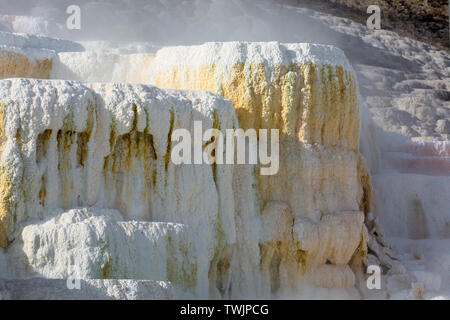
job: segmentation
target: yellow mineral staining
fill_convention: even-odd
[[[44,174],[41,178],[41,189],[39,191],[38,195],[40,203],[43,206],[45,206],[46,191],[45,178],[45,177]]]
[[[50,72],[52,67],[52,63],[50,59],[38,59],[34,60],[30,59],[21,53],[10,51],[0,51],[0,79],[9,78],[21,77],[22,78],[31,78],[48,79],[50,76]]]
[[[223,296],[226,293],[227,289],[227,284],[228,286],[227,279],[229,274],[230,266],[230,262],[227,256],[225,256],[218,261],[216,267],[217,268],[216,275],[216,287],[220,292]]]
[[[358,146],[359,123],[358,106],[356,99],[356,88],[355,83],[350,74],[339,66],[334,67],[329,65],[323,65],[317,68],[313,63],[309,63],[301,67],[303,75],[304,83],[302,91],[303,95],[303,119],[301,127],[299,131],[299,140],[308,143],[318,143],[326,147],[333,146],[341,146],[352,150],[356,150]]]
[[[36,142],[36,164],[47,163],[49,155],[48,152],[50,144],[56,141],[57,153],[57,167],[60,185],[59,186],[61,208],[69,208],[75,205],[79,205],[78,200],[75,196],[74,189],[74,183],[73,172],[79,167],[84,167],[87,156],[87,145],[90,138],[90,130],[83,132],[76,132],[70,129],[69,120],[63,128],[55,133],[48,129],[38,135]],[[40,204],[45,207],[47,192],[47,179],[48,171],[53,169],[48,167],[41,178],[41,186],[38,195]]]
[[[9,199],[11,190],[11,186],[10,182],[3,166],[0,169],[0,247],[5,248],[7,244],[7,234],[9,222]],[[3,152],[4,146],[6,141],[6,137],[3,131],[3,113],[5,106],[0,104],[0,157]]]
[[[157,174],[155,161],[156,157],[153,141],[153,136],[149,134],[146,127],[142,132],[137,130],[137,120],[136,115],[129,133],[118,136],[112,125],[109,137],[110,151],[104,160],[103,167],[104,199],[111,207],[127,213],[131,212],[133,208],[138,208],[136,212],[131,213],[147,219],[151,219],[151,199],[152,189],[156,182]],[[37,195],[40,204],[45,207],[48,203],[47,199],[50,189],[51,177],[55,177],[51,170],[57,170],[56,181],[58,185],[57,191],[59,194],[57,198],[58,204],[61,208],[66,209],[86,204],[86,177],[91,167],[88,163],[91,151],[89,151],[93,125],[93,110],[91,107],[85,128],[81,131],[76,131],[70,116],[65,119],[63,128],[59,130],[46,130],[38,135],[36,143],[36,162],[38,166],[46,166],[53,156],[56,161],[57,167],[44,167]],[[56,154],[48,152],[50,147],[56,147]],[[137,207],[136,203],[142,204]],[[135,115],[137,114],[135,105]]]
[[[362,226],[361,238],[360,242],[358,246],[353,255],[349,264],[353,270],[360,270],[363,264],[364,259],[367,255],[368,251],[368,233],[367,229],[365,225]]]
[[[212,128],[220,130],[220,122],[216,110],[214,110],[213,115],[213,124]],[[216,162],[213,162],[212,166],[211,164],[213,178],[217,186],[217,166]],[[214,143],[215,141],[214,137],[211,138],[211,143]],[[211,155],[214,156],[215,156],[215,150],[217,149],[214,149]]]
[[[3,116],[4,110],[6,107],[5,105],[1,104],[0,105],[0,156],[3,152],[3,151],[5,144],[7,140],[6,134],[5,134],[3,126]]]
[[[149,218],[150,210],[152,185],[156,185],[156,178],[157,174],[155,161],[156,159],[156,154],[153,143],[153,136],[149,134],[146,129],[142,132],[136,130],[136,120],[132,129],[129,133],[117,137],[112,128],[110,136],[111,152],[105,159],[103,170],[104,170],[105,185],[109,191],[105,193],[108,203],[114,204],[114,207],[124,212],[129,212],[133,204],[134,195],[138,194],[140,203],[144,203],[148,206],[147,216],[144,218]],[[143,185],[134,185],[138,176]]]
[[[57,134],[58,162],[58,168],[60,180],[60,197],[59,197],[62,208],[68,208],[72,207],[76,205],[73,198],[74,183],[73,179],[72,170],[74,169],[75,165],[72,160],[77,148],[75,141],[76,137],[76,132],[72,131],[65,131],[59,130]]]
[[[280,288],[294,288],[299,278],[304,272],[304,259],[303,254],[292,234],[292,228],[294,221],[289,206],[283,202],[277,201],[270,201],[265,206],[261,214],[262,230],[262,238],[259,244],[261,272],[270,284],[270,292],[266,293],[276,294]]]
[[[238,116],[240,126],[245,129],[251,128],[258,129],[281,129],[282,139],[295,140],[306,143],[317,143],[327,146],[342,146],[353,150],[357,149],[359,129],[358,106],[356,98],[356,85],[351,73],[339,66],[323,65],[319,67],[312,63],[284,65],[276,66],[269,74],[264,64],[251,64],[237,63],[228,67],[224,73],[220,73],[214,65],[209,66],[205,65],[195,69],[173,67],[171,71],[158,73],[155,77],[155,85],[162,88],[197,90],[208,90],[219,94],[231,100]]]
[[[365,159],[360,155],[359,156],[357,166],[358,173],[361,186],[361,191],[362,193],[359,198],[359,210],[365,213],[374,212],[372,205],[372,201],[371,197],[372,193],[371,181],[370,174],[366,165]]]
[[[114,279],[112,268],[111,260],[110,260],[108,256],[107,259],[101,267],[102,273],[102,279]]]
[[[217,93],[232,101],[242,128],[267,129],[279,129],[281,134],[280,141],[280,170],[276,176],[259,176],[257,181],[261,198],[266,200],[275,199],[285,201],[296,211],[310,212],[317,205],[310,201],[318,192],[322,192],[320,184],[316,183],[305,191],[302,196],[311,205],[300,207],[300,200],[295,200],[296,195],[312,180],[330,182],[330,178],[339,180],[343,185],[347,185],[350,178],[346,173],[356,171],[356,161],[341,157],[353,157],[347,151],[354,152],[353,158],[357,156],[359,144],[359,113],[355,81],[351,73],[340,66],[324,65],[317,66],[313,63],[295,63],[275,66],[268,70],[264,64],[255,64],[239,62],[219,70],[214,64],[193,68],[175,66],[166,72],[161,71],[154,76],[154,84],[161,88],[207,90]],[[341,208],[329,207],[322,210],[340,210],[353,209],[345,204]],[[330,163],[334,156],[338,162]],[[335,148],[336,152],[330,149]]]
[[[77,152],[76,150],[77,158],[77,164],[80,166],[84,167],[87,158],[87,154],[88,146],[87,146],[91,136],[93,124],[93,119],[94,107],[92,103],[90,104],[89,113],[87,119],[87,130],[83,132],[78,132],[77,135]]]
[[[302,84],[300,90],[302,96],[301,109],[301,121],[300,126],[298,131],[298,140],[304,142],[308,142],[313,141],[312,137],[316,127],[316,119],[314,118],[315,114],[313,111],[315,104],[316,100],[317,90],[314,85],[316,76],[315,73],[315,65],[311,63],[309,63],[300,66],[300,74],[302,78]]]
[[[167,280],[181,287],[186,292],[194,292],[197,281],[197,264],[189,259],[189,248],[187,244],[180,241],[176,241],[168,234],[166,249],[167,254],[166,265],[166,272]]]
[[[292,239],[259,244],[261,261],[260,262],[262,275],[269,279],[271,294],[277,294],[280,288],[289,289],[287,288],[294,289],[298,281],[305,271],[304,264],[304,259],[302,255],[302,251],[298,249],[295,243]]]
[[[237,114],[240,127],[259,129],[280,129],[280,170],[276,176],[257,176],[256,181],[260,205],[272,200],[284,201],[291,209],[294,217],[309,216],[313,219],[320,219],[316,212],[330,213],[351,210],[361,210],[367,212],[370,201],[370,184],[368,172],[359,156],[359,111],[355,80],[352,73],[339,66],[319,65],[312,63],[273,66],[269,71],[265,65],[239,62],[220,69],[213,65],[205,65],[193,68],[175,66],[168,70],[157,73],[154,78],[154,85],[163,88],[213,91],[231,100]],[[290,236],[290,238],[259,242],[262,272],[270,281],[272,294],[280,288],[295,286],[296,279],[305,275],[311,267],[311,261],[319,260],[318,266],[326,262],[315,258],[322,253],[302,249],[304,245]],[[339,262],[350,258],[359,241],[361,228],[354,227],[347,237],[353,244],[346,250],[344,241],[336,245],[335,249],[344,251],[345,259],[339,256]],[[355,216],[347,216],[349,223],[356,226]],[[326,231],[326,237],[332,238],[331,230]],[[356,198],[360,208],[354,206]],[[209,270],[216,270],[213,263]]]
[[[8,173],[7,175],[6,170],[3,166],[0,170],[0,247],[5,248],[8,243],[7,234],[8,236],[8,231],[11,209],[10,207],[11,203],[10,199],[11,195],[11,184],[8,178]]]
[[[47,155],[47,151],[50,138],[52,131],[48,129],[42,133],[38,135],[36,143],[36,164],[40,164]]]
[[[170,156],[171,150],[171,144],[172,140],[171,139],[172,133],[174,126],[174,111],[172,110],[170,110],[170,122],[168,134],[167,143],[167,148],[166,153],[164,157],[165,169],[167,171],[171,155]]]
[[[5,248],[8,243],[8,231],[9,226],[11,211],[11,203],[12,187],[10,175],[8,173],[8,168],[2,163],[0,163],[0,247]],[[0,104],[0,157],[2,156],[5,145],[7,139],[3,127],[3,113],[6,106]]]
[[[226,240],[223,228],[219,221],[216,221],[215,225],[214,223],[215,242],[213,251],[214,253],[209,265],[208,273],[210,296],[210,298],[217,298],[216,292],[223,294],[224,290],[228,284],[227,285],[227,281],[229,274],[230,270],[228,266],[227,267],[229,254],[232,249],[226,242]],[[218,216],[221,208],[218,208]]]
[[[89,134],[86,132],[82,132],[77,134],[77,162],[79,165],[84,167],[87,155],[87,144],[89,140]]]
[[[295,137],[296,133],[297,127],[300,122],[302,114],[301,95],[300,86],[302,79],[301,75],[295,70],[285,70],[286,67],[280,68],[280,72],[285,74],[284,77],[280,78],[281,82],[280,86],[284,88],[283,92],[276,91],[274,100],[278,101],[278,96],[281,95],[281,100],[279,104],[281,106],[286,106],[281,111],[281,115],[280,119],[282,122],[282,133],[286,136]],[[278,73],[278,70],[274,71]]]
[[[157,170],[155,169],[153,169],[152,174],[152,180],[153,186],[155,186],[157,181]]]

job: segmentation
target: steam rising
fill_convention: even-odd
[[[435,73],[438,79],[448,80],[448,75],[438,73],[446,67],[448,56],[437,54],[431,57],[420,43],[415,44],[415,51],[404,49],[405,44],[394,44],[388,33],[385,38],[365,33],[359,29],[344,23],[338,24],[333,20],[312,11],[280,5],[278,1],[258,0],[112,0],[107,1],[69,0],[46,0],[34,1],[31,5],[29,0],[0,0],[0,31],[39,34],[83,42],[86,47],[115,47],[124,50],[131,43],[130,52],[153,52],[158,48],[168,45],[190,45],[213,41],[256,41],[309,42],[334,45],[342,49],[355,68],[360,81],[361,135],[361,149],[373,174],[381,222],[389,236],[414,239],[448,239],[450,235],[450,221],[448,199],[450,188],[449,142],[414,142],[397,133],[388,133],[373,125],[370,113],[364,101],[367,96],[381,96],[390,100],[389,92],[381,92],[369,79],[376,78],[376,72],[368,73],[366,66],[406,73]],[[67,30],[66,25],[66,8],[74,3],[81,7],[81,30]],[[413,253],[412,245],[406,241],[398,241],[398,246]],[[448,85],[438,83],[443,91],[449,90]],[[440,105],[440,101],[426,97],[428,101]],[[425,240],[419,243],[424,247],[429,244]],[[450,279],[444,274],[443,283]]]
[[[300,14],[291,8],[282,7],[274,1],[236,0],[193,0],[189,1],[169,0],[116,0],[102,1],[44,0],[33,2],[32,7],[27,0],[9,1],[1,0],[0,12],[6,15],[15,15],[35,17],[34,20],[17,19],[8,25],[12,32],[37,33],[79,41],[98,40],[148,42],[162,44],[198,44],[209,41],[229,41],[234,40],[296,42],[339,43],[341,39],[326,26],[305,14]],[[66,8],[75,2],[81,9],[82,25],[81,30],[66,30],[65,25],[67,17]]]

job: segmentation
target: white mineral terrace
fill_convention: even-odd
[[[445,269],[450,260],[445,250],[450,234],[448,199],[450,188],[449,141],[428,141],[378,136],[360,92],[357,74],[342,50],[332,46],[306,43],[252,42],[210,42],[196,46],[169,46],[154,52],[124,54],[109,50],[87,50],[80,44],[64,40],[0,32],[0,277],[10,279],[36,277],[59,279],[73,276],[88,280],[85,295],[94,298],[281,298],[401,298],[432,297],[450,285]],[[195,121],[202,121],[203,129],[280,129],[280,169],[275,176],[260,176],[258,165],[185,164],[177,165],[171,162],[172,131],[182,128],[193,134]],[[366,267],[375,264],[383,267],[383,291],[368,291],[366,284]],[[0,297],[20,295],[32,283],[0,281]],[[98,296],[88,288],[107,288],[108,282],[93,279],[137,279],[143,281],[114,280],[129,296],[117,291]],[[70,298],[79,298],[61,289],[61,294]],[[426,268],[421,265],[425,260],[430,261]]]

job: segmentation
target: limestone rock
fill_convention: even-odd
[[[262,226],[261,242],[269,242],[280,241],[292,238],[293,217],[292,217],[289,206],[283,202],[277,201],[271,201],[266,204],[261,214]]]
[[[308,268],[317,267],[324,264],[328,261],[333,264],[340,265],[344,265],[348,263],[359,245],[361,241],[361,234],[364,221],[364,215],[360,212],[346,212],[342,213],[330,214],[325,215],[321,218],[320,222],[316,223],[307,218],[303,218],[297,219],[294,228],[294,238],[298,240],[300,249],[306,252],[305,257],[305,262]]]
[[[14,269],[21,277],[25,268],[47,277],[63,277],[68,275],[67,261],[76,261],[85,278],[134,277],[161,280],[173,279],[175,287],[186,293],[186,297],[214,297],[223,294],[229,284],[232,268],[241,269],[241,274],[235,273],[233,280],[250,290],[245,281],[256,283],[250,272],[258,261],[258,235],[249,223],[256,214],[250,166],[175,165],[170,161],[171,143],[171,132],[179,127],[192,130],[193,120],[202,121],[205,130],[216,124],[225,129],[239,127],[230,102],[210,93],[200,92],[163,91],[151,86],[119,84],[99,84],[85,85],[75,82],[21,79],[0,80],[0,102],[2,106],[1,157],[2,161],[1,208],[2,246],[17,245],[27,258],[10,255]],[[177,247],[175,233],[158,242],[158,232],[151,234],[153,224],[128,223],[118,224],[104,217],[91,218],[81,211],[69,211],[74,208],[94,206],[96,210],[117,209],[123,215],[123,219],[180,223],[190,228],[189,234],[196,235],[193,241],[198,251]],[[244,233],[251,230],[248,244],[241,244],[249,260],[238,261],[236,233]],[[173,263],[184,256],[198,260],[189,272],[183,263],[184,273],[179,276]],[[149,269],[148,256],[152,252],[164,252],[162,258],[152,261],[158,265]],[[132,253],[126,244],[129,240],[148,248]],[[54,210],[58,214],[68,212],[40,225],[38,219],[49,219]],[[175,251],[176,260],[165,258],[164,253]],[[115,265],[109,257],[124,258]],[[80,241],[79,234],[85,235],[86,242]],[[190,271],[199,277],[191,279]],[[210,289],[207,283],[218,283]],[[51,251],[56,255],[47,255]]]
[[[39,57],[34,56],[20,49],[11,48],[5,49],[0,47],[0,79],[17,77],[40,78],[46,79],[50,77],[51,64],[52,57],[49,52],[47,56],[45,53]]]
[[[188,296],[194,297],[196,293],[207,290],[208,283],[207,274],[208,263],[195,247],[195,240],[186,225],[171,223],[135,221],[124,221],[120,213],[114,210],[87,208],[81,208],[62,213],[56,213],[42,222],[33,223],[23,228],[19,240],[12,249],[14,261],[18,262],[25,259],[22,264],[23,269],[16,265],[16,277],[25,278],[37,276],[54,279],[69,278],[82,279],[166,279],[175,284],[178,290]]]
[[[361,242],[364,216],[360,211],[370,210],[370,183],[364,161],[358,151],[359,133],[359,107],[354,73],[344,54],[338,49],[329,46],[306,44],[295,44],[230,42],[226,43],[208,43],[200,46],[182,47],[166,47],[157,52],[150,69],[150,82],[160,87],[179,89],[208,90],[219,94],[232,101],[242,128],[267,129],[276,128],[280,130],[280,170],[275,176],[258,176],[258,196],[269,205],[262,214],[263,226],[274,208],[273,200],[282,201],[289,206],[294,220],[293,237],[277,242],[262,242],[262,265],[267,267],[267,272],[272,288],[288,287],[306,271],[306,279],[313,270],[323,265],[324,270],[334,269],[325,265],[328,259],[334,264],[343,265],[347,264]],[[279,207],[280,229],[284,229],[287,221],[285,211]],[[277,271],[271,268],[275,260],[280,265]],[[341,283],[351,284],[355,282],[346,280]]]
[[[306,276],[308,283],[316,287],[325,288],[346,288],[350,289],[355,287],[355,276],[353,272],[348,265],[323,265],[318,268],[312,269],[309,270]]]
[[[19,277],[34,275],[57,278],[70,276],[68,261],[74,261],[81,271],[82,278],[137,278],[170,281],[181,297],[235,298],[252,296],[275,297],[297,291],[304,285],[354,292],[355,276],[350,266],[352,258],[363,259],[366,241],[363,212],[370,209],[370,181],[364,161],[358,150],[359,134],[359,107],[354,73],[342,52],[330,46],[302,44],[256,43],[209,43],[202,46],[160,49],[153,60],[143,56],[142,62],[150,66],[137,77],[167,88],[208,90],[218,93],[231,101],[203,91],[162,90],[146,85],[83,83],[72,81],[53,81],[18,79],[0,81],[0,102],[2,109],[0,194],[3,200],[1,210],[2,246],[7,247],[9,264]],[[172,148],[171,133],[178,128],[185,128],[192,133],[194,120],[202,120],[204,128],[280,129],[280,170],[275,176],[261,176],[253,165],[175,165],[169,160]],[[60,53],[54,61],[61,62],[50,76],[86,78],[89,74],[85,68],[91,59],[99,70],[109,64],[118,66],[102,80],[127,77],[123,57],[111,56],[112,60],[101,65],[102,55],[89,53]],[[76,69],[76,61],[83,60],[87,61]],[[151,261],[150,255],[160,257]]]
[[[150,71],[150,82],[162,88],[205,90],[215,92],[231,100],[237,112],[241,126],[245,128],[279,128],[287,138],[309,144],[317,143],[326,146],[341,146],[353,150],[357,147],[359,122],[356,95],[356,86],[352,69],[343,52],[335,47],[303,43],[297,44],[228,42],[226,43],[207,43],[201,46],[181,47],[165,47],[158,51]]]
[[[448,200],[449,173],[448,143],[436,143],[431,140],[449,140],[444,119],[449,119],[448,53],[385,30],[373,31],[354,22],[318,12],[260,1],[242,6],[236,1],[202,1],[161,6],[156,2],[134,10],[142,23],[118,30],[116,15],[129,17],[132,11],[123,4],[92,3],[83,8],[83,24],[91,39],[112,35],[141,40],[152,38],[156,43],[125,47],[122,42],[82,43],[87,48],[108,52],[63,52],[83,50],[58,48],[41,37],[14,36],[16,40],[2,36],[6,60],[4,76],[51,77],[89,81],[154,82],[151,68],[160,68],[162,82],[182,79],[175,87],[206,83],[214,91],[231,99],[237,108],[239,120],[244,127],[277,128],[282,131],[281,168],[278,176],[262,177],[246,166],[227,171],[219,166],[194,170],[166,165],[174,180],[158,179],[166,167],[155,174],[157,191],[147,192],[142,181],[153,181],[154,161],[150,169],[144,165],[149,160],[141,155],[156,154],[147,146],[135,153],[134,140],[141,132],[108,137],[106,126],[94,141],[88,131],[76,132],[75,138],[65,131],[66,124],[38,132],[36,159],[40,159],[39,174],[30,174],[36,167],[27,155],[32,149],[19,121],[2,120],[0,191],[0,241],[7,248],[0,251],[0,275],[8,275],[20,266],[11,257],[11,249],[20,243],[24,227],[39,239],[43,239],[38,226],[49,222],[53,215],[74,210],[120,210],[121,220],[178,223],[209,244],[198,250],[211,259],[209,267],[209,297],[242,297],[255,296],[274,297],[291,289],[289,298],[301,291],[312,297],[311,287],[321,286],[322,292],[335,292],[353,282],[346,265],[334,265],[329,258],[332,246],[311,240],[319,230],[324,230],[327,239],[334,239],[333,232],[341,233],[340,223],[321,220],[328,215],[339,217],[352,212],[351,230],[360,224],[359,215],[378,216],[379,220],[370,218],[360,230],[360,243],[348,263],[355,274],[359,292],[364,296],[365,274],[358,273],[361,264],[381,264],[383,272],[390,268],[396,272],[387,276],[398,276],[396,260],[386,246],[395,242],[393,238],[384,238],[378,221],[382,221],[389,236],[405,238],[413,247],[407,256],[404,275],[412,270],[416,279],[408,277],[407,282],[417,281],[412,296],[422,296],[421,289],[436,288],[437,280],[420,271],[437,269],[442,276],[442,288],[448,288],[448,242],[449,229]],[[359,108],[355,108],[356,91],[345,85],[344,104],[337,104],[336,77],[328,87],[322,78],[323,65],[330,65],[333,74],[341,67],[352,79],[345,84],[357,84],[355,75],[337,50],[318,45],[248,44],[244,43],[204,45],[203,49],[182,47],[162,49],[156,65],[148,54],[125,56],[121,54],[153,52],[154,47],[166,43],[168,33],[172,42],[197,43],[201,41],[241,39],[319,42],[332,44],[344,50],[356,71],[362,100],[358,97]],[[107,85],[92,91],[93,111],[88,117],[100,128],[102,123],[122,126],[121,115],[133,110],[133,103],[116,103],[123,89],[123,101],[134,101],[136,86],[129,90],[120,85]],[[60,8],[30,7],[29,12],[40,13],[45,19],[29,17],[0,17],[0,29],[19,32],[51,33],[48,17],[65,10],[62,3]],[[38,123],[41,115],[39,102],[50,105],[64,92],[77,97],[82,91],[69,91],[69,84],[50,98],[40,86],[33,91],[26,84],[17,101],[33,101],[31,127]],[[153,116],[161,121],[154,132],[164,131],[152,145],[168,146],[162,138],[170,127],[170,102],[165,101]],[[360,148],[368,162],[377,192],[372,192],[370,175],[358,151],[357,134],[353,134],[360,121],[352,110],[358,110],[361,118]],[[354,248],[359,231],[352,231],[350,235],[337,240],[338,247]],[[294,235],[293,225],[306,225],[310,233],[301,243]],[[439,11],[434,2],[413,1],[412,9],[430,9]],[[395,148],[378,152],[402,135],[412,140]],[[214,69],[214,79],[202,70],[191,72],[191,65],[200,61],[208,70]],[[51,58],[51,70],[36,63],[36,58]],[[44,120],[59,118],[57,107],[43,115]],[[8,122],[19,123],[13,132],[2,134]],[[376,119],[374,124],[365,110],[364,99]],[[80,225],[103,229],[86,218]],[[61,24],[62,37],[76,37]],[[94,157],[85,149],[99,149],[102,156]],[[218,210],[220,219],[204,219],[216,214],[204,214]],[[18,6],[17,0],[4,3],[7,8]],[[316,257],[323,265],[307,267]],[[319,250],[304,251],[307,242]],[[185,63],[175,71],[165,67]],[[62,158],[62,170],[48,170],[57,166]],[[18,148],[11,148],[9,141],[17,141]],[[410,290],[398,286],[406,297]],[[98,243],[93,242],[91,251],[98,250]],[[428,256],[439,248],[441,255]],[[22,200],[22,189],[30,190]],[[109,12],[99,19],[98,11]],[[368,1],[359,2],[364,11]],[[102,108],[107,99],[112,107]],[[135,195],[145,189],[142,199]],[[350,253],[342,252],[345,262]],[[28,250],[32,258],[38,251]],[[136,113],[143,114],[137,103]],[[222,66],[232,66],[231,73]],[[185,97],[176,94],[174,101]],[[382,130],[391,132],[385,138]],[[381,296],[390,296],[382,289]]]
[[[358,154],[359,116],[355,82],[352,69],[342,52],[338,49],[328,46],[305,44],[295,44],[230,42],[226,43],[208,43],[200,46],[184,47],[167,47],[158,51],[150,69],[150,82],[160,87],[179,89],[200,89],[215,92],[231,100],[243,128],[268,129],[276,128],[280,130],[280,170],[276,176],[258,177],[261,196],[265,201],[280,200],[286,202],[291,208],[294,216],[311,216],[317,220],[317,212],[336,212],[359,209],[361,185],[355,169],[360,161]]]
[[[233,211],[228,209],[219,217],[215,183],[210,165],[176,167],[170,160],[170,132],[178,127],[190,128],[194,119],[204,120],[205,129],[208,124],[212,126],[214,115],[223,126],[232,126],[235,120],[233,110],[230,103],[208,93],[165,93],[153,87],[112,84],[93,85],[92,89],[77,82],[46,81],[16,79],[0,81],[0,99],[2,107],[2,129],[3,205],[10,206],[1,212],[8,212],[10,235],[14,228],[13,221],[18,223],[31,217],[41,217],[54,209],[96,204],[100,207],[119,209],[125,216],[143,219],[176,222],[188,220],[199,228],[203,220],[186,214],[180,216],[178,212],[205,212],[207,219],[212,219],[207,229],[212,231],[215,219],[223,219],[224,226],[234,224]],[[234,197],[230,186],[222,186],[222,174],[231,174],[234,168],[220,170],[217,175],[218,187],[228,189],[227,197]],[[187,185],[175,178],[181,176],[203,179],[203,184]],[[37,93],[38,99],[28,99],[29,91]],[[177,183],[180,190],[171,189]],[[195,203],[188,203],[195,198]]]
[[[19,77],[49,79],[52,66],[52,61],[58,52],[67,51],[81,51],[85,49],[79,44],[70,41],[38,36],[15,34],[0,31],[0,79]]]

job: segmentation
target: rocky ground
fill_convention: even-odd
[[[380,6],[382,17],[381,25],[383,29],[394,31],[404,36],[428,43],[442,49],[449,50],[449,30],[448,1],[444,0],[432,0],[428,1],[414,0],[403,1],[397,0],[392,1],[384,0],[365,0],[361,1],[349,0],[327,0],[323,1],[305,0],[279,0],[279,2],[292,4],[300,7],[304,7],[328,13],[336,16],[348,18],[361,24],[365,24],[368,16],[366,12],[369,5],[376,5]]]

